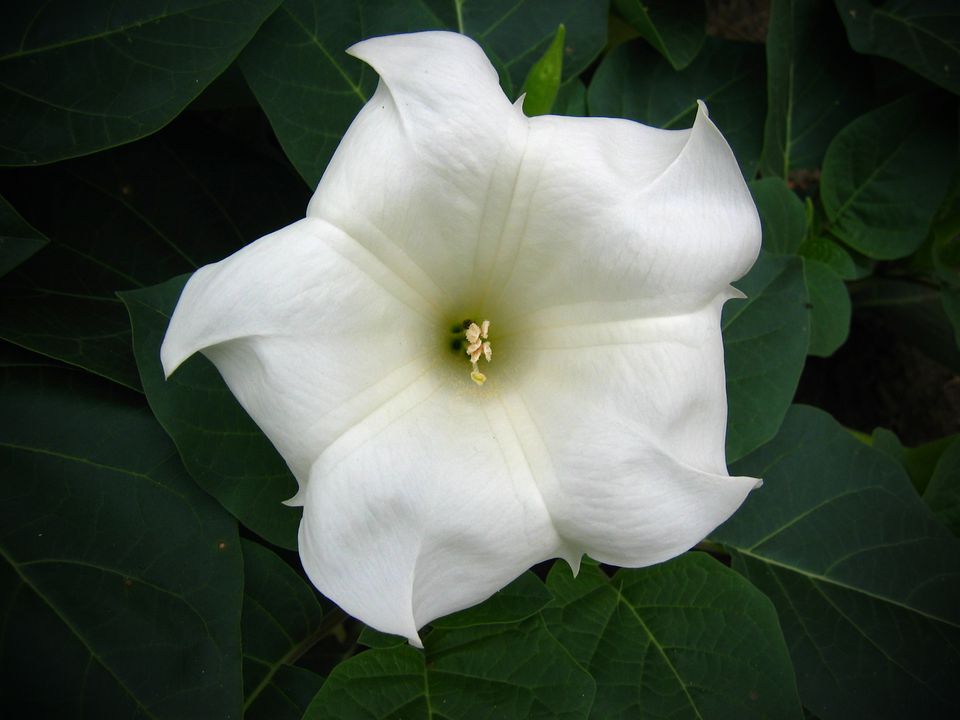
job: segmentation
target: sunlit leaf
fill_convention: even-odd
[[[561,24],[558,28],[554,38],[544,54],[531,68],[524,83],[523,90],[525,94],[523,105],[524,113],[529,116],[541,115],[550,113],[555,102],[561,81],[566,32],[565,26]]]

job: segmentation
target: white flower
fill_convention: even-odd
[[[737,294],[728,284],[746,272],[759,252],[759,219],[733,155],[702,104],[692,130],[665,131],[614,118],[527,117],[503,95],[493,68],[475,42],[454,33],[428,32],[369,39],[348,50],[380,73],[380,86],[349,128],[301,220],[194,274],[183,291],[161,350],[166,375],[199,350],[217,366],[231,390],[285,458],[301,487],[291,503],[305,506],[298,540],[304,569],[319,590],[365,623],[419,643],[418,628],[439,617],[483,600],[536,562],[560,556],[576,568],[583,552],[605,563],[636,567],[661,562],[688,549],[734,512],[757,481],[728,475],[724,455],[726,408],[720,316],[722,303]]]

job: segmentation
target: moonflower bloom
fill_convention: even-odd
[[[367,624],[419,644],[418,630],[431,620],[482,601],[538,561],[560,556],[576,569],[584,552],[601,562],[634,568],[664,561],[687,550],[735,511],[757,480],[727,475],[724,452],[726,405],[720,314],[724,301],[738,294],[729,284],[749,270],[759,250],[760,222],[736,160],[702,104],[691,130],[663,131],[622,119],[526,116],[504,96],[492,66],[474,41],[455,33],[429,32],[367,39],[348,50],[380,74],[379,87],[348,129],[302,219],[195,273],[184,288],[161,349],[166,375],[199,350],[214,363],[237,398],[278,449],[300,484],[292,503],[304,506],[298,544],[305,571],[321,592]]]

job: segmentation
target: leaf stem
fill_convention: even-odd
[[[244,704],[244,712],[248,709],[262,692],[270,683],[272,679],[282,665],[292,665],[321,640],[326,637],[348,617],[346,613],[338,608],[328,612],[314,630],[296,644],[275,663],[271,667],[260,682],[250,693],[246,698]]]

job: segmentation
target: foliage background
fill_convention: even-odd
[[[960,378],[960,189],[957,94],[960,90],[960,8],[951,0],[614,1],[598,0],[181,0],[124,2],[14,0],[0,12],[0,384],[0,708],[21,708],[24,717],[274,718],[656,718],[947,717],[960,710]],[[736,153],[763,217],[763,254],[740,286],[749,299],[727,303],[723,319],[730,409],[727,456],[733,472],[763,477],[766,485],[696,550],[656,568],[620,571],[588,564],[575,580],[563,564],[539,566],[482,605],[433,623],[422,653],[347,618],[306,583],[294,549],[299,511],[280,505],[295,485],[282,461],[200,356],[164,383],[157,351],[186,274],[299,217],[342,132],[376,85],[376,75],[342,51],[362,37],[432,28],[459,29],[482,43],[513,98],[563,23],[562,75],[530,76],[528,91],[560,82],[553,112],[625,117],[661,127],[688,127],[701,97]]]

